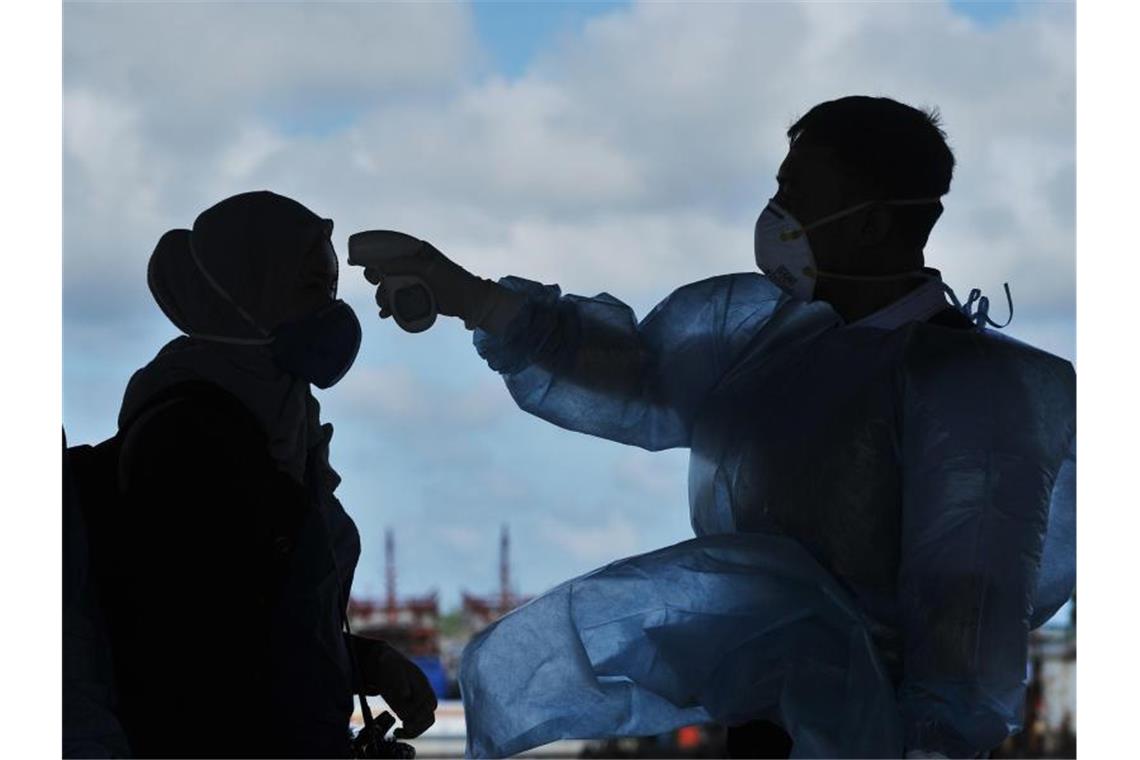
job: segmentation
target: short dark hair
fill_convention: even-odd
[[[817,104],[794,123],[787,132],[790,144],[831,148],[839,166],[871,186],[879,199],[885,200],[941,197],[949,191],[955,160],[949,147],[936,109],[918,109],[885,97],[851,96]],[[928,206],[900,207],[894,209],[902,232],[909,241],[924,245],[931,229],[941,213],[941,204]]]

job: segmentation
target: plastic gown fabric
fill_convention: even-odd
[[[459,677],[467,714],[469,756],[507,756],[561,738],[650,735],[709,719],[730,725],[762,717],[782,724],[794,740],[793,756],[898,756],[915,749],[965,757],[988,751],[1020,726],[1026,671],[1027,632],[1050,617],[1071,594],[1075,579],[1075,377],[1070,363],[997,333],[914,322],[892,329],[846,326],[829,304],[792,302],[760,274],[734,274],[679,288],[638,324],[630,308],[607,294],[586,299],[515,277],[500,282],[529,297],[502,337],[476,330],[475,344],[523,410],[567,428],[651,450],[690,447],[689,500],[695,539],[611,564],[564,583],[496,622],[468,644]]]

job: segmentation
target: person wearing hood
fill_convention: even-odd
[[[1075,580],[1075,374],[1069,362],[989,329],[988,301],[976,291],[963,303],[926,267],[923,249],[949,191],[954,159],[935,115],[886,98],[846,97],[816,105],[791,127],[774,197],[759,209],[753,247],[758,271],[719,275],[678,288],[639,322],[630,307],[609,294],[564,296],[559,287],[508,276],[497,283],[475,277],[423,240],[416,247],[399,233],[372,231],[350,238],[350,259],[365,266],[384,317],[401,308],[387,288],[417,278],[427,285],[439,313],[463,318],[477,348],[522,410],[568,429],[647,449],[688,448],[690,521],[697,537],[664,549],[613,563],[562,584],[483,630],[464,650],[460,685],[467,706],[468,754],[496,758],[557,739],[661,734],[684,725],[716,721],[727,726],[731,757],[981,757],[1021,727],[1029,630],[1045,622],[1071,595]],[[391,241],[386,251],[352,241]]]
[[[264,191],[233,195],[199,214],[192,229],[172,229],[162,236],[148,264],[148,285],[161,310],[182,333],[130,379],[119,415],[122,508],[116,520],[113,588],[109,595],[111,635],[122,722],[136,756],[199,756],[348,757],[354,687],[383,697],[404,722],[397,736],[417,736],[434,721],[435,696],[420,669],[386,644],[346,635],[344,617],[360,548],[358,530],[333,493],[341,480],[328,459],[333,426],[323,422],[310,386],[331,387],[350,369],[360,344],[360,326],[350,306],[336,298],[338,266],[331,240],[332,224],[290,198]]]

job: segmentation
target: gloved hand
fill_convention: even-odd
[[[428,242],[424,241],[414,253],[389,260],[382,266],[365,267],[365,276],[371,284],[379,285],[386,275],[414,275],[423,280],[433,293],[438,311],[442,314],[461,318],[469,328],[473,329],[490,310],[490,295],[498,286],[490,281],[477,277],[449,259]],[[381,309],[380,316],[385,318],[391,315],[391,305],[386,302],[385,292],[382,287],[377,289],[376,300]]]
[[[401,720],[402,724],[392,735],[397,739],[416,738],[435,722],[436,697],[426,676],[416,665],[385,642],[352,635],[357,662],[362,672],[366,694],[381,696]]]

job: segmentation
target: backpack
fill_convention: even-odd
[[[120,485],[120,455],[128,432],[135,426],[175,402],[190,398],[207,398],[256,426],[251,414],[230,394],[201,380],[177,384],[155,396],[113,436],[97,444],[68,446],[65,434],[63,442],[63,654],[63,685],[63,757],[130,757],[129,743],[118,716],[118,695],[115,687],[109,597],[115,583],[115,519],[122,496]]]
[[[103,640],[110,644],[113,620],[109,626],[106,612],[111,609],[111,598],[117,575],[124,570],[115,566],[116,516],[123,496],[121,486],[123,475],[121,464],[124,444],[128,442],[130,430],[172,404],[186,400],[207,400],[260,438],[266,437],[259,423],[237,397],[206,381],[186,381],[172,386],[157,394],[110,438],[94,445],[79,445],[65,449],[65,468],[69,464],[79,520],[84,526],[82,538],[87,543],[86,572],[91,576],[95,606],[101,614]],[[410,747],[383,737],[394,722],[387,713],[374,718],[367,702],[353,646],[348,647],[353,679],[365,727],[353,741],[353,751],[355,756],[378,756],[369,753],[381,752],[383,756],[412,757],[415,751]],[[126,739],[115,715],[117,697],[109,673],[100,708],[118,730],[125,749]],[[347,600],[342,600],[341,613],[345,633],[352,636],[347,616]],[[64,722],[65,756],[68,748],[69,715],[65,708]],[[77,756],[92,756],[92,747],[75,745]],[[64,686],[70,682],[65,660]],[[309,482],[310,490],[316,484]]]

